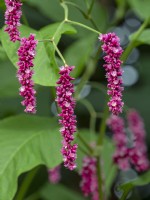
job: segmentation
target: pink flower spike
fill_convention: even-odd
[[[119,169],[124,170],[124,171],[129,169],[130,167],[129,159],[128,154],[127,141],[127,137],[125,132],[124,121],[122,118],[114,115],[112,115],[107,121],[107,123],[110,129],[112,130],[113,134],[113,140],[116,146],[116,150],[113,156],[114,163],[116,163],[118,165]]]
[[[144,126],[144,123],[141,117],[137,111],[135,110],[130,110],[128,113],[127,117],[128,119],[129,128],[131,131],[133,135],[133,147],[129,149],[129,155],[131,164],[135,167],[136,170],[140,172],[148,170],[150,167],[150,163],[147,156],[147,148],[145,142],[145,138],[146,134]]]
[[[115,33],[110,33],[106,34],[102,34],[99,36],[99,40],[103,42],[102,49],[106,54],[104,57],[105,63],[103,67],[104,67],[107,73],[106,74],[107,79],[108,83],[107,88],[108,86],[108,92],[107,92],[111,97],[109,103],[108,101],[109,110],[113,113],[111,114],[117,115],[122,112],[122,109],[124,104],[122,101],[122,92],[124,89],[122,86],[122,74],[123,72],[121,68],[122,61],[120,59],[121,56],[123,51],[121,47],[120,46],[120,40],[118,36],[117,37]]]
[[[90,195],[92,196],[92,200],[99,200],[98,185],[97,171],[96,166],[97,162],[96,158],[92,157],[85,156],[83,160],[83,164],[81,172],[81,181],[80,186],[83,193],[86,197]]]
[[[22,3],[21,4],[20,0],[5,0],[6,7],[5,18],[5,22],[6,26],[5,31],[8,32],[9,36],[10,36],[10,40],[13,42],[20,41],[20,33],[18,29],[18,28],[20,25],[20,20],[22,13],[21,9]]]
[[[35,96],[36,92],[34,88],[34,82],[32,81],[32,77],[34,73],[34,72],[32,69],[34,65],[33,62],[35,55],[35,50],[38,42],[39,41],[35,40],[35,35],[31,34],[30,34],[29,38],[22,38],[20,44],[18,51],[19,62],[17,63],[19,68],[18,69],[17,76],[19,81],[21,85],[20,90],[20,96],[24,97],[24,99],[21,103],[22,105],[26,107],[24,111],[28,113],[36,113],[36,98]]]
[[[56,93],[57,96],[56,101],[61,109],[61,113],[58,115],[62,118],[58,122],[62,125],[62,129],[61,127],[60,131],[63,138],[62,144],[62,148],[61,152],[63,156],[64,164],[64,166],[71,170],[75,169],[76,167],[76,162],[75,164],[76,158],[77,144],[72,144],[72,143],[74,139],[74,134],[76,131],[76,117],[74,113],[75,104],[75,100],[72,95],[73,95],[74,91],[74,85],[70,82],[75,79],[70,76],[70,72],[74,69],[74,66],[66,66],[68,67],[62,66],[60,69],[60,73],[59,71],[60,76],[59,80],[57,82],[58,86],[56,88],[57,92]]]
[[[59,165],[55,167],[56,168],[50,169],[48,171],[48,176],[50,183],[55,184],[59,183],[60,179],[61,179],[61,175],[60,170],[61,166]]]

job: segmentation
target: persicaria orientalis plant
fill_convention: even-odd
[[[146,133],[144,121],[137,110],[128,107],[123,97],[123,91],[126,90],[123,77],[124,67],[128,57],[133,49],[136,41],[148,23],[147,19],[136,32],[127,46],[123,46],[118,35],[114,32],[106,31],[101,32],[92,18],[92,10],[95,2],[91,0],[91,4],[86,0],[87,14],[76,3],[67,1],[61,0],[60,4],[64,10],[64,20],[60,23],[54,24],[53,27],[44,28],[39,31],[31,30],[22,25],[21,20],[22,14],[25,19],[22,7],[24,3],[20,0],[5,0],[6,9],[5,14],[5,26],[3,31],[5,36],[17,50],[12,54],[17,57],[17,71],[16,76],[20,85],[19,94],[23,99],[20,104],[25,107],[24,112],[34,114],[38,111],[38,100],[37,96],[38,92],[38,85],[49,86],[53,86],[51,92],[57,114],[57,122],[61,141],[58,139],[61,144],[61,150],[59,145],[59,151],[61,158],[58,162],[52,161],[52,165],[49,165],[44,156],[42,148],[38,151],[44,161],[40,164],[46,164],[49,182],[56,185],[62,181],[61,168],[61,162],[63,162],[64,167],[72,171],[77,172],[80,177],[80,191],[84,197],[88,197],[93,200],[108,200],[111,196],[111,188],[117,176],[117,171],[125,173],[129,171],[133,171],[137,174],[141,174],[149,170],[150,165],[146,143]],[[85,75],[83,70],[79,79],[77,71],[79,71],[79,66],[73,66],[77,63],[69,63],[58,46],[62,33],[74,31],[74,27],[80,27],[92,33],[97,38],[96,43],[98,47],[96,55],[90,55],[86,62]],[[99,102],[101,112],[96,112],[95,108],[86,97],[82,97],[82,93],[88,84],[105,93],[105,104],[102,108]],[[87,109],[91,115],[90,124],[90,134],[80,132],[80,124],[78,118],[78,103],[83,104]],[[93,27],[84,24],[76,21],[70,20],[68,6],[73,6],[78,9],[85,18],[90,21]],[[91,77],[96,70],[97,65],[99,68],[99,73],[104,73],[104,77],[107,84],[107,88],[104,84],[90,81]],[[133,182],[126,188],[126,183],[120,183],[117,189],[121,191],[120,199],[125,200],[130,191],[134,186]],[[114,173],[108,187],[109,171],[106,172],[107,164],[106,158],[108,159]],[[107,156],[105,153],[107,147],[106,143],[110,144],[112,148]],[[97,130],[97,123],[100,122],[100,130],[98,134]],[[41,75],[45,73],[49,80],[45,80]],[[78,54],[80,54],[87,49],[78,49]],[[53,144],[53,153],[55,156],[55,144]],[[42,63],[39,58],[40,54],[43,56]],[[55,138],[55,134],[51,129],[51,133]],[[19,200],[20,192],[15,200]],[[42,65],[49,63],[46,67]],[[47,70],[52,73],[47,74]],[[100,121],[95,120],[100,117]],[[24,30],[28,29],[27,34]],[[93,47],[90,46],[92,52]],[[72,56],[76,57],[76,53]]]

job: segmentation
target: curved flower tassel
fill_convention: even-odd
[[[36,98],[35,96],[36,92],[34,88],[34,82],[32,81],[32,77],[34,73],[32,69],[34,65],[33,62],[35,55],[35,50],[38,42],[39,41],[35,40],[35,35],[31,34],[30,34],[29,38],[22,38],[21,40],[21,44],[18,50],[19,62],[17,63],[19,67],[18,69],[17,76],[19,81],[21,85],[20,90],[20,95],[25,98],[24,99],[21,103],[22,103],[22,105],[26,107],[25,110],[25,112],[30,113],[36,113]]]
[[[21,9],[22,3],[18,0],[5,0],[6,7],[5,18],[5,22],[6,26],[5,31],[8,32],[9,36],[10,36],[10,40],[13,42],[18,41],[16,40],[20,41],[20,31],[19,33],[18,28],[20,25],[20,20],[22,13]]]
[[[145,138],[146,134],[143,121],[139,114],[136,110],[130,110],[128,113],[127,117],[128,119],[129,128],[131,131],[133,135],[133,147],[129,149],[129,155],[131,164],[134,165],[135,169],[140,172],[143,171],[148,170],[150,166],[150,163],[147,157],[147,148],[145,142]]]
[[[68,67],[62,66],[59,73],[60,75],[60,77],[57,83],[59,86],[56,87],[57,92],[57,96],[56,101],[61,109],[61,113],[58,115],[62,118],[59,121],[62,126],[62,129],[61,127],[60,131],[63,137],[62,146],[63,144],[62,148],[61,152],[62,152],[64,162],[64,166],[71,170],[72,170],[76,167],[76,163],[75,162],[76,158],[77,144],[72,144],[72,142],[74,139],[74,134],[76,131],[76,117],[74,113],[75,104],[75,100],[72,95],[73,95],[74,91],[74,85],[70,82],[75,79],[70,76],[70,72],[74,69],[74,66],[66,66]]]
[[[92,200],[99,200],[98,183],[97,173],[96,173],[97,171],[96,166],[97,162],[96,158],[87,156],[85,158],[84,156],[83,162],[83,166],[81,172],[81,181],[80,186],[83,193],[86,197],[90,195],[92,196]]]
[[[113,134],[113,139],[116,146],[116,150],[113,157],[114,162],[116,163],[121,170],[126,170],[130,169],[130,164],[128,155],[128,151],[127,142],[128,144],[126,133],[125,134],[124,120],[120,117],[112,115],[107,121],[107,123],[110,129],[112,130]]]
[[[122,101],[122,95],[123,87],[121,86],[123,81],[122,82],[122,77],[121,77],[123,72],[121,68],[122,61],[120,59],[121,55],[123,51],[121,47],[120,48],[120,44],[118,36],[115,35],[115,33],[109,33],[107,34],[102,34],[99,36],[100,42],[101,40],[104,44],[102,45],[102,49],[106,54],[106,56],[104,56],[104,61],[105,59],[106,64],[103,65],[107,73],[106,74],[107,79],[108,83],[108,92],[107,92],[111,97],[109,103],[108,101],[109,110],[113,113],[111,114],[117,115],[122,112],[122,109],[124,104]]]

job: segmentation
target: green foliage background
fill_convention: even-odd
[[[79,192],[79,178],[76,172],[70,173],[63,169],[63,179],[60,185],[54,186],[47,183],[46,167],[51,168],[63,162],[59,151],[61,144],[61,139],[58,130],[58,125],[56,117],[50,109],[55,97],[53,88],[58,78],[58,66],[63,64],[58,56],[54,57],[55,51],[53,47],[43,43],[38,44],[37,55],[35,62],[35,72],[34,80],[36,84],[38,105],[37,106],[37,116],[22,115],[24,110],[20,104],[21,99],[18,95],[19,84],[16,78],[16,68],[17,56],[15,53],[19,44],[13,44],[9,42],[7,34],[3,32],[5,4],[3,0],[0,0],[0,91],[0,185],[0,200],[12,200],[15,195],[17,188],[17,181],[21,189],[22,181],[26,176],[24,173],[39,165],[46,166],[40,168],[39,177],[37,177],[39,184],[34,188],[31,184],[31,188],[25,196],[29,196],[33,193],[38,190],[38,197],[31,196],[31,198],[26,200],[40,199],[44,200],[59,199],[65,200],[74,199],[84,199]],[[149,104],[150,100],[150,78],[149,58],[150,30],[148,27],[141,35],[136,42],[140,52],[140,57],[136,65],[139,75],[139,81],[133,86],[125,89],[124,96],[124,100],[127,106],[138,110],[144,119],[147,132],[147,144],[150,145],[150,122],[149,118],[150,108]],[[94,55],[97,49],[97,36],[90,32],[80,27],[74,27],[70,25],[64,25],[60,31],[55,41],[59,46],[68,63],[76,66],[73,76],[77,78],[82,76],[86,70],[90,57]],[[26,36],[31,32],[36,33],[37,39],[41,40],[44,38],[51,38],[56,30],[59,24],[63,19],[63,10],[60,5],[58,0],[24,0],[23,12],[29,23],[30,28],[24,25],[20,28],[22,36]],[[110,16],[114,14],[110,11],[111,6],[115,6],[116,17],[124,19],[125,11],[132,9],[142,21],[150,17],[150,4],[149,0],[128,0],[104,1],[96,0],[91,15],[101,32],[105,32],[110,26],[111,21]],[[106,137],[103,152],[104,163],[107,166],[104,171],[106,178],[106,188],[109,194],[114,179],[116,175],[116,167],[111,164],[111,155],[113,151],[113,146],[109,139]],[[77,107],[76,111],[78,118],[78,123],[79,133],[83,135],[88,141],[91,139],[89,128],[89,115],[84,106],[80,104]],[[104,103],[104,94],[93,88],[87,98],[93,105],[97,112],[102,112]],[[92,27],[91,22],[87,19],[73,6],[69,6],[69,19],[77,21]],[[131,188],[135,185],[143,185],[149,183],[150,177],[149,172],[136,180],[131,180],[121,187],[125,190]],[[91,78],[91,81],[106,84],[103,71],[100,65],[97,65]],[[78,0],[70,1],[77,4],[81,9],[86,10],[86,3],[91,1]],[[78,155],[78,171],[80,168],[83,154],[79,150]],[[67,181],[71,178],[75,179],[71,184]],[[131,198],[138,198],[135,192]],[[22,19],[23,24],[26,19]],[[129,37],[134,37],[134,34]]]

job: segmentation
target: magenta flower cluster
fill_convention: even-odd
[[[10,40],[13,42],[18,41],[16,40],[20,41],[20,33],[18,29],[18,28],[20,25],[20,20],[22,13],[21,9],[22,3],[18,0],[5,0],[6,7],[5,18],[5,22],[6,26],[5,31],[8,32],[9,36],[10,36]]]
[[[127,170],[133,166],[139,172],[145,171],[150,168],[150,163],[147,157],[147,149],[145,143],[145,133],[144,124],[141,118],[137,112],[138,111],[132,110],[130,111],[129,111],[127,116],[128,120],[129,127],[131,135],[130,137],[131,139],[130,143],[132,142],[132,146],[131,143],[129,146],[129,139],[126,135],[125,127],[124,125],[124,121],[121,117],[115,116],[114,115],[109,118],[107,122],[109,126],[113,133],[113,139],[116,145],[116,150],[113,157],[114,161],[118,166],[121,170]]]
[[[121,170],[128,170],[130,167],[130,165],[128,157],[128,153],[127,142],[128,142],[125,130],[124,120],[120,117],[113,115],[107,120],[107,123],[110,129],[112,130],[113,134],[113,140],[116,146],[115,152],[113,157],[114,163],[116,163]]]
[[[36,100],[35,96],[36,92],[34,88],[34,83],[32,79],[33,73],[34,73],[32,68],[34,67],[33,62],[35,55],[35,50],[38,42],[39,41],[35,40],[35,36],[32,34],[30,34],[29,38],[22,38],[21,41],[20,48],[19,46],[18,52],[19,62],[17,63],[19,67],[18,69],[17,76],[19,81],[21,85],[20,90],[20,95],[25,98],[24,99],[21,103],[22,103],[22,105],[26,107],[25,110],[25,112],[30,113],[35,113],[36,111]]]
[[[107,34],[102,34],[99,36],[100,42],[101,40],[104,44],[102,45],[102,49],[106,54],[104,57],[105,63],[107,63],[103,65],[106,71],[106,76],[108,83],[108,92],[107,92],[111,97],[109,103],[108,101],[109,110],[113,113],[111,114],[117,115],[122,112],[122,109],[124,104],[122,101],[122,93],[123,89],[122,84],[123,82],[121,77],[123,72],[121,68],[122,61],[120,59],[121,56],[123,51],[120,45],[119,38],[115,33],[109,33]]]
[[[134,166],[137,171],[144,171],[149,169],[150,165],[150,163],[147,157],[147,148],[145,142],[145,138],[146,134],[143,121],[138,112],[134,110],[130,110],[127,117],[128,119],[129,128],[132,133],[133,139],[133,147],[129,149],[129,155],[131,164]]]
[[[97,162],[96,158],[87,156],[83,158],[83,164],[81,172],[81,181],[80,186],[83,193],[86,197],[91,195],[92,196],[92,200],[99,200],[98,185],[97,173],[96,166]]]
[[[76,117],[74,113],[75,104],[75,100],[72,95],[73,95],[74,91],[74,86],[72,82],[71,81],[75,79],[70,76],[70,72],[74,69],[74,66],[62,66],[59,73],[60,75],[60,77],[57,83],[59,86],[56,87],[57,93],[56,91],[57,96],[56,101],[61,109],[61,113],[58,115],[62,118],[59,121],[62,126],[62,129],[61,127],[60,131],[63,137],[62,146],[62,153],[64,162],[64,166],[71,170],[72,170],[77,167],[75,162],[76,158],[77,144],[72,144],[72,143],[74,139],[74,134],[76,131]]]
[[[50,183],[55,184],[59,183],[60,179],[61,179],[61,175],[60,171],[61,167],[60,165],[56,166],[55,168],[51,169],[48,170],[48,176]]]

